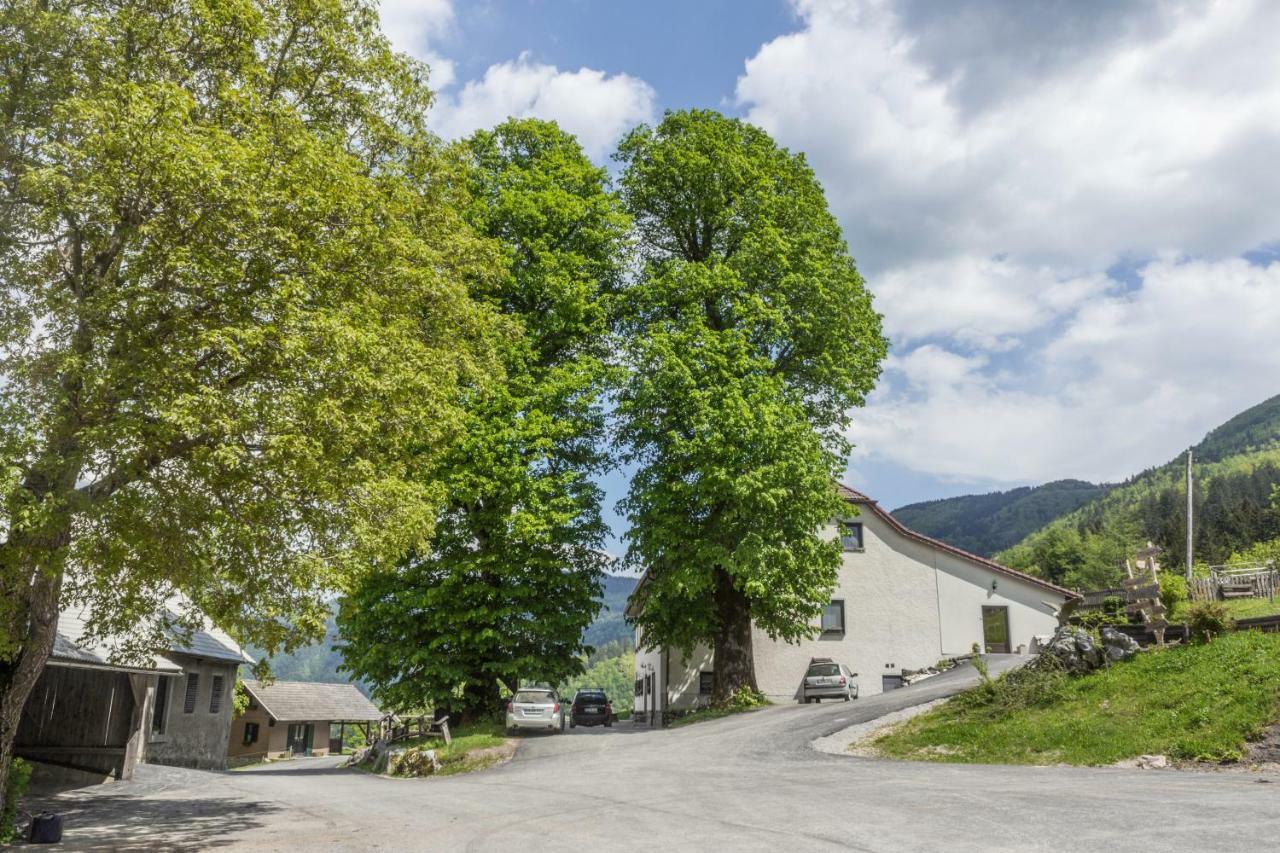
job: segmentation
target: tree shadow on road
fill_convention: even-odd
[[[43,809],[64,815],[63,843],[57,847],[61,850],[167,851],[197,851],[225,846],[236,841],[234,837],[262,826],[264,817],[280,810],[278,806],[224,797],[196,798],[140,798],[124,793],[78,793],[24,801],[22,810],[37,813]]]

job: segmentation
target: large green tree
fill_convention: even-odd
[[[362,0],[182,2],[175,0],[14,0],[0,7],[0,443],[0,783],[5,781],[20,711],[51,650],[60,602],[89,605],[94,633],[127,636],[122,653],[137,653],[156,642],[177,596],[176,630],[205,613],[237,636],[271,652],[322,632],[325,610],[321,595],[357,568],[396,556],[429,538],[443,494],[436,471],[441,449],[462,424],[457,388],[498,369],[487,357],[487,311],[470,300],[466,287],[492,250],[462,219],[463,193],[453,165],[422,123],[429,100],[424,68],[394,55],[377,29],[376,7]]]
[[[447,709],[469,719],[497,712],[499,683],[514,689],[522,678],[555,684],[581,670],[582,632],[597,612],[603,566],[600,491],[591,478],[608,462],[602,444],[610,295],[618,287],[627,222],[602,170],[590,163],[573,138],[547,122],[523,119],[477,134],[464,145],[472,164],[470,221],[505,247],[508,273],[492,282],[478,282],[473,297],[492,307],[508,323],[503,352],[506,383],[474,388],[465,397],[467,420],[446,461],[448,498],[429,551],[412,553],[399,565],[372,574],[342,602],[338,621],[347,669],[369,683],[377,697],[391,707]]]
[[[620,433],[638,469],[623,505],[630,520],[628,559],[647,571],[638,618],[646,647],[664,644],[687,650],[704,641],[714,645],[716,701],[743,687],[755,687],[752,624],[776,638],[793,641],[812,633],[815,616],[828,601],[838,566],[838,544],[821,537],[820,527],[845,512],[832,486],[850,448],[844,436],[851,408],[860,405],[876,381],[886,349],[879,319],[816,179],[803,157],[780,148],[760,129],[712,111],[669,113],[657,127],[639,127],[619,146],[622,194],[639,239],[639,267],[621,306],[627,376],[619,396]]]

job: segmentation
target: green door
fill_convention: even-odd
[[[1008,614],[1008,607],[983,606],[982,612],[984,645],[987,653],[1010,653]]]

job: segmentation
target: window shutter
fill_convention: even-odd
[[[194,712],[198,698],[199,686],[199,673],[188,673],[187,677],[184,701],[184,713],[190,714]]]
[[[212,686],[209,712],[215,714],[220,711],[225,681],[224,675],[215,675],[212,679]]]

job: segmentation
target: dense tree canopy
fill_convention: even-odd
[[[581,670],[582,633],[595,615],[605,562],[599,488],[590,478],[608,462],[602,446],[610,295],[617,289],[627,220],[607,188],[607,175],[589,162],[574,139],[548,122],[514,120],[470,138],[465,147],[472,161],[470,221],[483,233],[503,243],[508,273],[492,281],[477,281],[473,294],[508,322],[502,348],[506,383],[470,388],[463,399],[468,415],[446,459],[448,498],[429,551],[416,551],[396,566],[372,574],[343,601],[339,619],[347,668],[372,685],[376,696],[391,707],[451,709],[467,718],[497,711],[498,683],[514,689],[522,678],[554,684]]]
[[[0,712],[1,786],[20,709],[51,648],[59,602],[90,605],[94,631],[131,635],[130,651],[146,647],[176,593],[244,640],[271,651],[321,632],[325,610],[319,594],[362,566],[378,563],[428,540],[444,493],[436,473],[441,450],[463,421],[457,388],[496,374],[488,353],[486,310],[468,299],[467,284],[489,266],[493,250],[463,222],[457,170],[422,124],[429,97],[422,68],[393,55],[377,28],[376,8],[364,1],[186,3],[163,0],[7,2],[0,11],[0,378]]]
[[[821,537],[820,527],[845,511],[831,483],[845,463],[848,414],[874,385],[886,347],[879,320],[819,184],[803,158],[781,149],[760,129],[710,111],[671,113],[656,127],[635,129],[620,146],[622,198],[636,222],[639,256],[637,275],[623,296],[620,313],[627,373],[619,395],[620,434],[638,468],[624,504],[630,523],[628,559],[649,573],[638,621],[646,644],[690,649],[696,642],[714,642],[717,698],[755,682],[750,640],[752,622],[776,638],[794,640],[811,633],[814,619],[831,594],[838,565],[838,545]]]

